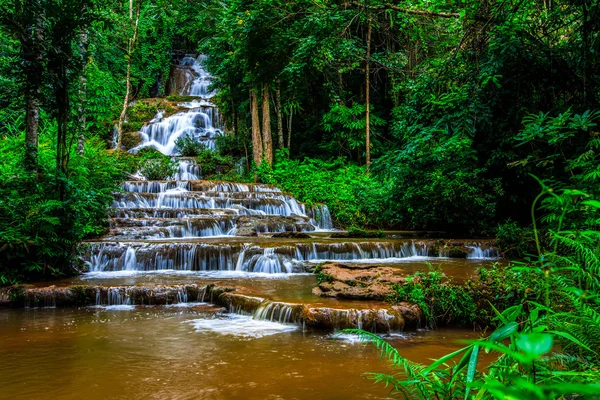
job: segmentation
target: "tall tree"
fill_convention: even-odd
[[[123,130],[123,123],[124,123],[128,105],[130,101],[131,93],[131,74],[133,58],[133,55],[136,48],[138,37],[138,32],[140,16],[141,0],[137,5],[135,21],[133,19],[133,0],[130,0],[130,8],[129,12],[130,18],[130,23],[133,24],[133,32],[132,36],[128,41],[126,55],[127,61],[126,84],[126,92],[124,97],[123,106],[117,127],[117,149],[121,149]]]
[[[263,148],[263,157],[270,167],[273,162],[273,147],[271,127],[270,102],[270,94],[269,85],[265,84],[263,88],[262,112],[263,112],[262,118]]]
[[[368,22],[367,43],[366,68],[366,83],[365,88],[366,96],[366,111],[365,109],[366,117],[366,165],[367,171],[369,171],[371,162],[370,149],[371,145],[370,140],[370,68],[371,46],[372,22],[370,17]]]
[[[281,151],[284,147],[283,122],[281,104],[281,81],[277,79],[276,94],[276,106],[277,118],[278,140],[278,147]]]
[[[260,166],[263,158],[263,147],[261,134],[260,127],[259,110],[258,89],[255,85],[250,91],[250,104],[252,135],[252,140],[253,156],[254,162],[256,166]]]
[[[43,11],[42,4],[33,0],[19,0],[12,2],[1,2],[0,7],[0,24],[18,40],[20,49],[21,66],[20,70],[25,103],[25,141],[24,164],[26,170],[33,172],[37,171],[38,165],[38,146],[41,88],[43,80],[44,61],[43,52],[44,47],[43,22]]]

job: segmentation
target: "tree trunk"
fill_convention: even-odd
[[[127,54],[128,58],[127,66],[126,83],[126,92],[123,105],[123,108],[121,112],[118,125],[117,138],[117,149],[121,149],[122,138],[123,130],[123,124],[125,119],[127,108],[129,101],[131,90],[131,73],[132,57],[135,47],[137,39],[140,13],[140,3],[138,5],[136,13],[136,17],[133,37],[129,41]]]
[[[38,139],[39,117],[39,88],[31,88],[28,94],[26,114],[26,127],[25,150],[25,156],[24,163],[27,170],[31,172],[36,172],[38,165]]]
[[[287,134],[287,149],[290,150],[291,148],[291,144],[292,126],[292,122],[293,110],[290,110],[289,114],[288,115],[288,119],[287,123],[288,127]]]
[[[278,79],[276,90],[276,100],[277,116],[278,138],[278,147],[280,150],[284,148],[283,124],[282,118],[281,99],[281,83]]]
[[[263,147],[260,128],[259,112],[258,101],[258,90],[256,86],[250,90],[250,105],[251,109],[252,129],[252,139],[253,157],[255,165],[259,167],[262,162],[263,152]]]
[[[263,99],[262,103],[263,119],[263,141],[264,157],[266,162],[271,166],[273,161],[273,149],[271,127],[270,109],[269,98],[269,86],[264,84],[263,91]]]
[[[69,123],[69,113],[70,109],[69,100],[69,83],[65,64],[59,67],[57,74],[56,81],[54,84],[55,98],[57,109],[57,143],[56,166],[57,169],[66,175],[67,171],[69,155],[69,147],[67,144],[67,135]]]
[[[38,149],[39,127],[40,99],[41,76],[40,72],[43,59],[41,51],[42,29],[40,20],[36,18],[32,25],[34,36],[24,35],[19,38],[23,49],[22,57],[25,68],[25,95],[26,117],[26,130],[25,143],[24,166],[27,171],[33,172],[37,172],[38,166]],[[33,8],[31,4],[25,3],[25,7]]]
[[[370,19],[369,21],[367,37],[367,45],[366,68],[366,132],[366,167],[368,173],[370,166],[371,161],[370,154],[370,56],[371,42],[372,24]]]
[[[82,71],[79,78],[79,102],[78,117],[79,132],[77,148],[77,153],[80,155],[84,155],[85,145],[86,117],[86,104],[87,79],[86,75],[87,59],[87,50],[88,46],[87,35],[87,30],[86,30],[80,34],[80,41],[79,45],[80,49],[80,54],[82,65]]]
[[[237,115],[236,106],[232,99],[232,132],[231,132],[234,137],[237,133],[237,119],[238,119]]]

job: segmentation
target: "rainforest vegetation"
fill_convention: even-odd
[[[78,243],[106,231],[106,209],[123,178],[138,171],[150,179],[166,179],[176,169],[170,158],[150,149],[130,155],[130,134],[183,97],[168,93],[173,58],[186,54],[206,54],[205,66],[214,78],[215,101],[226,124],[214,152],[183,139],[176,144],[183,155],[197,158],[206,178],[275,184],[305,203],[327,203],[337,227],[355,230],[399,229],[455,235],[495,237],[504,257],[521,261],[505,271],[481,271],[489,288],[498,288],[497,297],[479,305],[468,287],[442,283],[436,272],[418,276],[388,301],[414,301],[429,310],[430,323],[443,316],[461,324],[481,323],[480,306],[486,309],[485,325],[497,329],[488,337],[426,367],[412,363],[375,336],[362,332],[365,339],[375,342],[409,380],[382,374],[374,377],[410,398],[565,398],[573,394],[597,399],[600,338],[600,9],[599,0],[397,0],[391,1],[249,0],[0,0],[0,286],[76,273]],[[478,362],[478,354],[493,350],[502,355],[485,371]]]

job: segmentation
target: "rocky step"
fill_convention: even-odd
[[[237,208],[241,211],[248,210],[254,211],[270,215],[281,215],[285,216],[298,215],[306,215],[304,208],[294,198],[252,198],[236,199],[217,197],[209,197],[193,192],[185,192],[173,194],[139,193],[115,193],[112,208],[201,208],[208,209]]]
[[[178,218],[113,218],[109,220],[111,230],[105,239],[146,239],[219,236],[227,235],[232,236],[254,236],[260,233],[307,232],[316,230],[308,217],[270,217],[254,215],[256,216],[219,216],[215,217],[205,216],[197,216]]]
[[[253,242],[248,242],[249,238],[228,238],[226,243],[218,240],[151,242],[136,241],[120,242],[88,242],[81,246],[82,258],[88,265],[90,271],[97,272],[132,270],[141,271],[172,270],[201,271],[238,271],[272,273],[287,273],[310,272],[318,262],[330,260],[345,261],[399,259],[418,256],[431,257],[491,258],[497,256],[497,252],[490,242],[429,241],[392,240],[384,241],[349,241],[337,242],[320,238],[302,239],[295,238],[289,239],[282,238],[266,240],[259,238]]]
[[[235,183],[231,182],[199,180],[186,180],[184,181],[169,180],[165,181],[125,181],[122,187],[125,192],[150,193],[158,193],[177,188],[183,188],[191,191],[208,192],[234,193],[239,192],[264,193],[282,193],[280,189],[272,185],[260,184]]]
[[[114,218],[119,218],[123,219],[128,218],[183,218],[189,216],[210,216],[214,217],[223,216],[239,216],[240,210],[229,208],[214,208],[210,209],[206,208],[165,208],[137,207],[135,208],[110,208],[108,211],[108,215]]]
[[[308,328],[330,330],[358,328],[380,333],[395,332],[418,329],[424,320],[422,311],[415,304],[403,303],[396,305],[371,302],[362,307],[355,304],[351,307],[325,307],[319,304],[279,302],[238,292],[236,288],[211,285],[201,286],[192,284],[188,285],[105,286],[89,285],[36,287],[20,286],[5,288],[0,291],[0,305],[11,307],[28,307],[32,308],[53,307],[108,306],[152,306],[191,303],[208,303],[223,307],[225,311],[253,316],[255,319],[271,321],[287,324],[296,324]]]

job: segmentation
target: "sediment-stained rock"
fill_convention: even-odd
[[[400,274],[400,270],[387,267],[369,265],[333,263],[329,263],[321,266],[317,271],[319,281],[319,285],[313,289],[313,294],[318,296],[368,300],[385,300],[393,291],[393,285],[405,283],[405,279]]]

